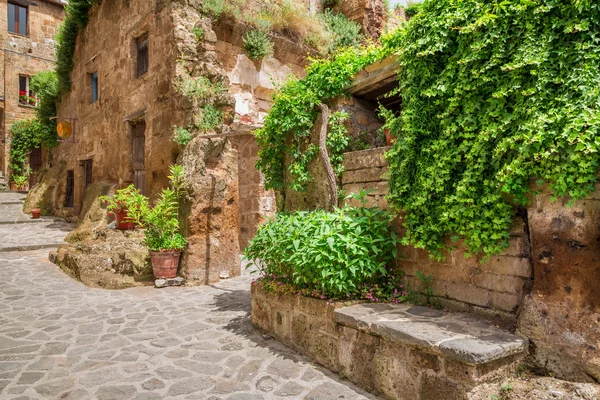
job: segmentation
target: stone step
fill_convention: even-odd
[[[252,323],[301,353],[311,357],[318,363],[342,375],[362,388],[386,398],[402,400],[468,400],[484,386],[495,385],[516,371],[521,361],[527,354],[528,342],[473,315],[444,312],[425,307],[403,304],[382,304],[347,302],[333,302],[294,295],[276,295],[265,291],[257,285],[252,286]]]

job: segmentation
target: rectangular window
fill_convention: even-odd
[[[35,93],[30,89],[30,77],[23,75],[19,75],[19,104],[25,104],[34,106],[37,105],[37,97]]]
[[[144,35],[136,40],[137,54],[137,60],[136,77],[139,77],[148,72],[149,64],[149,59],[148,36]]]
[[[8,30],[9,32],[26,36],[28,31],[28,10],[26,7],[12,3],[8,3]]]
[[[74,181],[75,183],[74,174],[74,170],[67,170],[66,186],[65,203],[65,207],[73,207],[74,205]]]
[[[98,73],[96,72],[91,75],[92,89],[92,102],[94,103],[98,101]]]

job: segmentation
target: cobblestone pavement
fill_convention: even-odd
[[[20,250],[31,250],[41,248],[49,248],[56,247],[62,243],[65,236],[72,229],[72,225],[64,222],[59,219],[46,217],[35,220],[22,212],[22,202],[25,196],[17,193],[3,192],[0,196],[0,252],[5,251]]]
[[[249,277],[231,279],[209,287],[186,287],[158,289],[145,287],[116,291],[89,288],[67,276],[47,260],[47,250],[21,251],[0,252],[0,399],[17,400],[40,399],[110,400],[195,399],[220,400],[297,399],[327,400],[332,399],[374,399],[374,397],[309,362],[274,340],[269,340],[253,329],[249,317],[250,308]],[[47,224],[34,225],[41,231],[45,231]],[[16,230],[21,224],[4,226]],[[5,238],[5,230],[0,237]]]

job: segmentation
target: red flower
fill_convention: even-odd
[[[19,91],[19,95],[24,96],[27,94],[26,91]]]

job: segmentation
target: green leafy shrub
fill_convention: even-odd
[[[58,137],[56,131],[57,121],[49,119],[57,115],[58,87],[58,79],[55,71],[44,71],[33,76],[30,82],[30,87],[36,94],[38,98],[38,104],[36,108],[36,118],[40,126],[40,143],[49,148],[54,147],[58,145]]]
[[[361,26],[355,22],[350,20],[343,14],[334,12],[331,10],[326,10],[322,15],[323,18],[328,29],[331,34],[330,47],[330,51],[334,51],[336,48],[351,46],[357,46],[364,40],[364,36],[360,34]]]
[[[264,276],[271,280],[293,285],[296,289],[315,290],[329,298],[343,298],[360,295],[364,289],[373,285],[387,282],[389,270],[397,255],[396,236],[390,225],[391,215],[385,211],[378,208],[356,207],[345,207],[331,212],[319,210],[310,212],[278,213],[274,219],[261,226],[257,234],[245,251],[245,257],[250,260],[254,260]]]
[[[337,96],[345,94],[346,89],[350,86],[353,76],[367,65],[386,55],[389,50],[372,47],[366,48],[349,47],[342,50],[330,59],[316,59],[307,67],[305,77],[301,79],[291,79],[275,93],[273,105],[265,120],[264,127],[255,131],[256,138],[261,148],[257,166],[265,176],[265,187],[278,190],[288,187],[297,191],[304,191],[308,182],[312,179],[308,171],[308,165],[318,152],[318,147],[310,143],[310,133],[320,109],[319,104]],[[292,180],[285,181],[285,162],[286,152],[291,160],[288,170]],[[342,149],[330,149],[335,159],[335,153]]]
[[[249,57],[253,59],[261,59],[273,53],[274,46],[273,42],[268,34],[261,30],[253,29],[246,33],[243,39],[244,49]]]
[[[182,146],[186,145],[191,141],[193,137],[190,131],[182,127],[179,127],[175,126],[174,128],[174,132],[173,139],[176,143]]]
[[[203,13],[207,15],[211,15],[215,17],[220,17],[223,12],[225,8],[225,1],[223,0],[204,0],[203,5]]]
[[[526,205],[531,182],[537,179],[548,182],[555,195],[581,199],[593,191],[600,165],[600,84],[600,46],[597,35],[600,30],[600,2],[507,1],[503,2],[439,0],[423,2],[420,12],[405,27],[388,38],[390,45],[400,50],[399,91],[402,97],[402,111],[399,117],[391,116],[386,123],[397,139],[388,156],[390,167],[390,204],[406,212],[405,223],[407,234],[404,242],[439,254],[447,237],[462,237],[471,252],[495,254],[508,246],[509,232],[515,209],[509,201]]]
[[[223,112],[215,107],[211,105],[206,105],[202,110],[202,119],[198,127],[202,132],[206,132],[214,129],[223,123]]]
[[[178,215],[179,205],[178,201],[182,194],[184,182],[183,178],[184,174],[183,167],[174,165],[170,169],[171,173],[170,178],[171,187],[163,190],[158,199],[153,206],[150,203],[150,199],[137,191],[132,185],[128,189],[127,198],[123,200],[127,206],[128,217],[135,221],[138,225],[144,228],[145,239],[145,243],[148,248],[153,251],[172,250],[183,250],[187,242],[178,230],[180,228]]]
[[[192,30],[197,42],[199,42],[203,40],[205,34],[204,30],[200,27],[194,27],[193,30]]]
[[[187,76],[180,76],[175,82],[175,87],[181,94],[198,102],[205,102],[213,99],[224,91],[225,87],[222,81],[213,82],[208,78],[204,76],[193,77]]]
[[[10,176],[12,180],[18,176],[29,176],[27,164],[28,155],[33,148],[39,148],[42,143],[42,139],[44,135],[44,129],[36,118],[28,120],[21,120],[12,125],[11,130],[11,142],[8,167]]]

